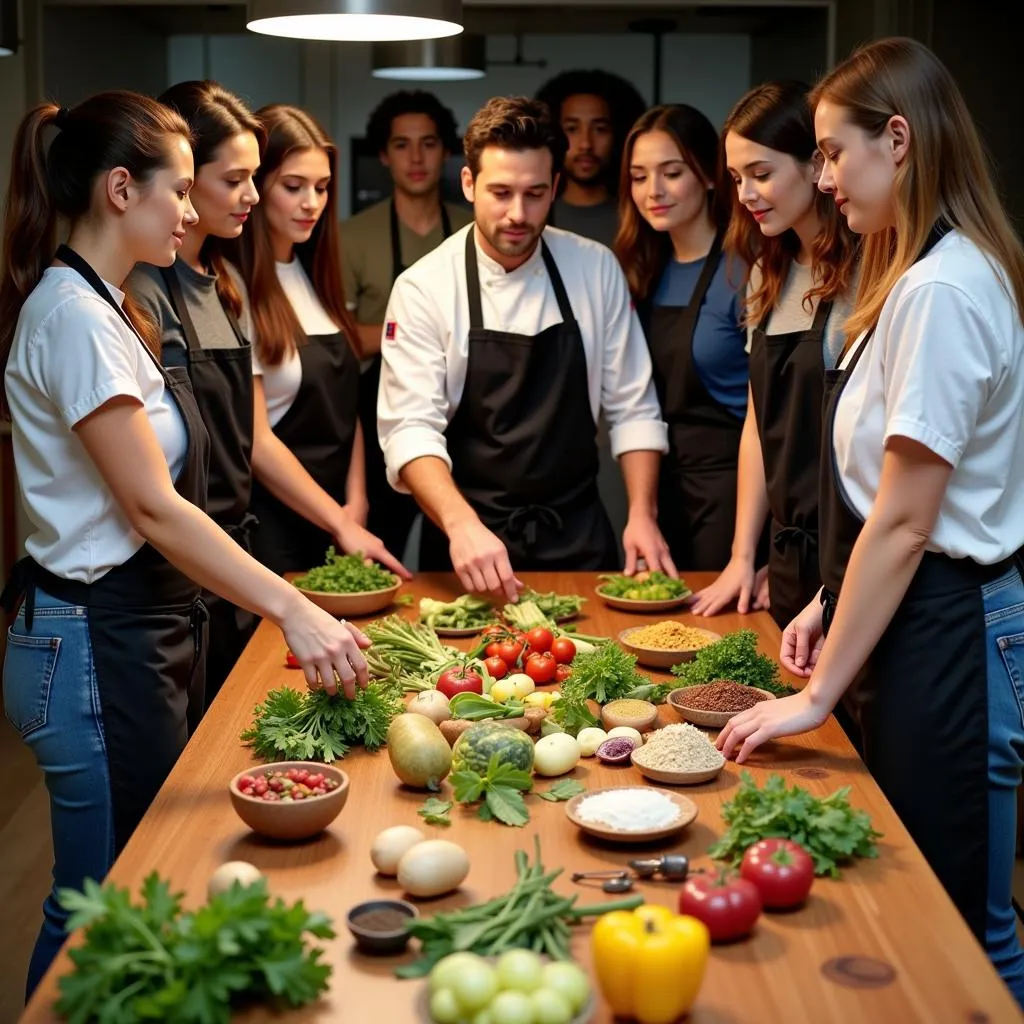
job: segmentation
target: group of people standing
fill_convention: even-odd
[[[311,686],[350,693],[366,680],[365,635],[313,607],[279,575],[319,564],[329,543],[377,559],[398,573],[413,519],[422,510],[421,569],[453,568],[467,589],[516,599],[519,569],[614,569],[620,547],[597,489],[600,420],[626,487],[625,569],[706,569],[720,574],[692,602],[697,614],[768,607],[783,630],[782,664],[808,681],[803,691],[736,716],[717,742],[741,762],[762,742],[819,726],[840,703],[868,766],[1023,1006],[1024,966],[1011,900],[1016,792],[1024,753],[1024,584],[1014,557],[1024,544],[1024,255],[1003,211],[958,86],[925,46],[897,38],[864,46],[817,85],[770,81],[742,96],[719,131],[685,103],[638,110],[599,73],[560,75],[537,98],[493,98],[464,130],[463,205],[441,202],[441,168],[458,143],[453,116],[428,93],[396,93],[373,112],[368,133],[394,180],[394,196],[338,226],[338,149],[307,112],[279,103],[254,112],[215,82],[180,83],[155,101],[132,93],[104,93],[69,109],[43,103],[25,117],[15,142],[0,285],[0,345],[19,482],[33,530],[4,595],[13,620],[4,667],[4,710],[37,755],[51,792],[56,891],[106,874],[262,616],[280,625]],[[64,914],[51,893],[28,979],[31,992],[63,941]],[[57,216],[70,222],[67,242],[56,245]]]

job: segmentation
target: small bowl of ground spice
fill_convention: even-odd
[[[775,700],[775,695],[767,691],[730,680],[715,680],[706,684],[675,689],[668,694],[667,701],[685,720],[699,726],[718,728],[724,726],[731,718],[765,700]]]
[[[709,781],[720,773],[726,760],[702,731],[687,723],[680,723],[666,726],[650,733],[645,744],[633,750],[631,757],[633,765],[646,777],[656,782],[678,785],[694,784]]]
[[[361,951],[376,955],[389,955],[401,953],[406,947],[409,940],[408,924],[419,915],[417,908],[409,902],[395,899],[380,899],[363,902],[351,908],[347,916],[347,925]]]
[[[701,628],[689,626],[675,620],[667,620],[653,624],[629,628],[621,632],[618,637],[619,642],[626,651],[636,657],[639,663],[652,668],[666,668],[692,660],[698,650],[720,640],[721,636],[715,632]]]

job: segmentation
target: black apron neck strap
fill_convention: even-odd
[[[542,257],[552,285],[563,323],[575,323],[575,318],[563,280],[552,255],[545,241],[541,238]]]
[[[819,335],[823,334],[829,317],[833,307],[833,301],[819,299],[812,322],[810,330],[814,333]]]
[[[159,268],[161,276],[167,288],[172,307],[180,322],[190,354],[201,351],[202,347],[184,295],[175,263],[174,265]]]
[[[687,306],[699,311],[720,263],[723,245],[722,233],[717,233],[706,257],[692,295]]]
[[[402,260],[400,230],[400,225],[393,197],[389,204],[389,225],[392,260],[392,282],[394,282],[406,268]],[[443,238],[446,239],[452,235],[452,229],[451,220],[445,203],[440,200],[440,215]]]

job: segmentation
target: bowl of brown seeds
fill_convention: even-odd
[[[719,728],[725,725],[731,718],[765,700],[774,700],[776,696],[768,691],[729,680],[714,680],[706,684],[675,689],[668,694],[667,701],[683,719],[695,725],[712,728]]]

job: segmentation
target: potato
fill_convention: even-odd
[[[458,888],[468,875],[470,864],[466,851],[457,844],[446,840],[427,840],[415,845],[403,855],[398,865],[397,875],[399,883],[406,892],[415,897],[429,897],[438,896]]]
[[[371,847],[370,856],[375,868],[382,874],[392,876],[397,874],[399,862],[404,854],[415,845],[425,840],[425,834],[413,826],[399,825],[384,830],[375,838]]]
[[[243,887],[247,887],[263,877],[259,869],[249,862],[241,861],[229,861],[219,866],[209,879],[207,892],[209,899],[229,890],[236,880]]]

